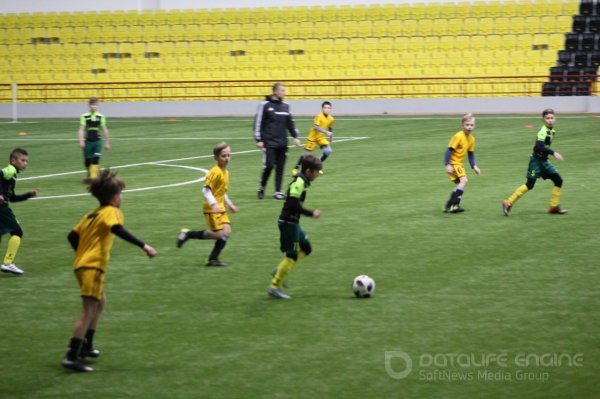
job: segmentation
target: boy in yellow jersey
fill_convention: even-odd
[[[313,125],[309,133],[304,154],[299,159],[292,172],[295,176],[300,168],[300,167],[305,156],[311,154],[317,145],[324,151],[319,159],[323,162],[332,154],[332,149],[330,143],[333,137],[333,125],[334,119],[331,114],[332,106],[329,101],[322,102],[322,112],[315,116]]]
[[[225,143],[221,143],[213,149],[213,154],[217,164],[209,172],[206,177],[203,189],[204,201],[203,210],[208,229],[197,231],[192,231],[188,229],[182,229],[177,239],[176,244],[179,249],[188,239],[211,239],[216,240],[212,251],[205,266],[226,266],[226,263],[219,260],[219,256],[226,244],[232,232],[231,227],[230,220],[227,214],[227,207],[234,213],[239,210],[232,202],[227,195],[229,182],[229,172],[227,168],[231,158],[231,149],[229,145]]]
[[[31,191],[20,195],[15,194],[15,186],[18,174],[26,169],[28,162],[28,154],[26,150],[21,148],[15,148],[10,155],[10,164],[6,167],[0,170],[0,235],[7,233],[11,235],[4,260],[0,267],[0,271],[19,276],[25,272],[14,264],[14,260],[20,245],[23,234],[20,224],[9,206],[9,202],[17,202],[26,200],[37,196],[37,189]]]
[[[104,140],[104,149],[110,150],[110,140],[106,122],[106,117],[98,112],[99,100],[98,98],[93,97],[88,100],[89,111],[81,115],[80,120],[80,125],[78,133],[80,147],[84,152],[84,162],[85,166],[88,171],[88,177],[93,178],[97,177],[99,169],[99,161],[102,153],[103,143],[102,137]]]
[[[299,225],[300,216],[303,215],[318,219],[322,213],[318,210],[310,210],[303,207],[309,185],[319,176],[323,163],[317,158],[310,154],[303,159],[300,173],[296,174],[288,187],[285,201],[278,222],[280,233],[280,250],[286,254],[276,269],[267,292],[271,296],[278,299],[292,299],[289,295],[282,292],[281,288],[287,276],[298,262],[312,252],[312,248],[307,236]]]
[[[540,177],[545,180],[550,179],[554,184],[552,191],[548,213],[553,214],[564,214],[568,211],[560,207],[560,194],[563,181],[558,171],[548,160],[548,155],[553,155],[558,161],[564,161],[563,155],[549,148],[555,135],[554,125],[555,123],[555,114],[553,109],[545,109],[542,114],[544,124],[537,134],[536,142],[530,160],[526,177],[527,179],[526,183],[517,188],[513,194],[507,199],[503,201],[502,206],[504,215],[508,216],[513,205],[527,192],[533,189],[536,181]]]
[[[465,156],[467,156],[471,167],[475,173],[479,176],[481,172],[475,161],[474,148],[475,150],[475,139],[472,134],[475,127],[475,117],[470,113],[463,115],[462,122],[462,129],[451,138],[445,153],[445,168],[450,178],[456,185],[455,189],[452,191],[449,199],[444,207],[443,211],[447,213],[459,213],[465,210],[459,206],[466,186],[468,181],[465,169],[463,164]]]
[[[104,276],[110,256],[114,235],[140,247],[150,257],[154,257],[157,253],[155,249],[136,238],[123,227],[124,217],[120,208],[122,200],[121,193],[125,186],[124,182],[108,169],[103,169],[95,180],[90,178],[83,181],[89,185],[88,190],[100,203],[99,207],[85,215],[69,234],[68,239],[75,252],[74,269],[76,277],[79,283],[83,307],[82,313],[76,323],[62,366],[68,369],[81,372],[88,372],[94,370],[78,359],[88,357],[96,358],[101,353],[93,347],[93,339],[98,321],[104,306],[106,298],[104,291]]]

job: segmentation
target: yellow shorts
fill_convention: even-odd
[[[313,151],[317,146],[322,147],[328,146],[330,143],[327,139],[325,135],[321,135],[318,137],[309,137],[307,141],[305,146],[305,150],[309,151]]]
[[[451,165],[454,169],[454,173],[448,173],[450,180],[454,182],[455,181],[460,178],[464,176],[466,176],[466,171],[463,165],[461,164],[453,164]]]
[[[223,224],[230,224],[230,220],[226,212],[220,213],[204,213],[206,223],[209,229],[213,231],[218,231],[224,229]]]
[[[81,267],[75,270],[76,277],[80,286],[80,296],[89,297],[101,300],[104,294],[104,272],[100,269],[88,267]]]

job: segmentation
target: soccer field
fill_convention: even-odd
[[[474,133],[480,177],[471,172],[462,205],[467,211],[459,215],[440,212],[453,186],[444,171],[443,156],[449,138],[460,129],[460,115],[421,117],[336,117],[334,151],[308,193],[306,206],[323,211],[320,220],[304,218],[301,224],[310,237],[314,253],[297,265],[290,277],[290,302],[267,298],[270,271],[281,259],[277,219],[282,203],[271,199],[273,175],[263,202],[256,198],[262,156],[253,143],[251,118],[108,119],[113,148],[102,156],[102,165],[115,167],[128,186],[122,205],[128,230],[158,249],[159,255],[150,261],[140,249],[116,238],[106,279],[107,306],[98,326],[95,343],[103,355],[93,362],[95,373],[72,374],[59,366],[82,302],[71,267],[73,255],[65,236],[84,213],[98,206],[96,200],[85,193],[82,155],[77,140],[78,119],[0,123],[0,154],[6,162],[12,147],[27,148],[31,162],[17,182],[17,194],[38,187],[41,198],[11,205],[25,232],[16,263],[27,272],[23,277],[0,275],[1,310],[0,315],[0,398],[401,398],[590,398],[600,396],[597,380],[600,367],[600,246],[599,225],[600,119],[587,115],[557,115],[555,149],[565,157],[564,163],[551,159],[564,178],[561,205],[570,211],[566,216],[546,214],[552,183],[542,180],[514,206],[509,217],[503,216],[500,202],[524,182],[529,155],[542,120],[539,115],[479,115]],[[192,240],[179,250],[174,242],[181,227],[203,229],[201,178],[214,164],[211,147],[224,140],[232,145],[229,195],[241,211],[231,216],[233,233],[221,257],[231,265],[222,269],[202,266],[214,242]],[[373,299],[355,299],[349,285],[358,274],[369,274],[378,284]],[[285,181],[302,149],[290,148]],[[297,118],[297,125],[305,137],[313,118]],[[6,234],[0,252],[6,250]]]

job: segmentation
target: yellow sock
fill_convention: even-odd
[[[6,254],[4,260],[4,264],[8,265],[13,263],[21,243],[21,237],[17,236],[18,235],[14,235],[9,239]]]
[[[305,256],[306,258],[306,256],[305,252],[301,251],[298,254],[296,263],[303,259]]]
[[[296,261],[286,256],[280,263],[277,268],[277,271],[271,282],[271,288],[276,289],[280,288],[282,283],[293,267],[295,265]]]
[[[90,178],[96,178],[98,175],[99,165],[97,164],[91,164],[88,169],[88,173]]]
[[[553,207],[557,207],[560,203],[560,196],[561,188],[556,186],[554,186],[552,190],[551,195],[550,206]]]
[[[518,187],[515,191],[508,199],[508,201],[511,206],[515,204],[529,189],[528,188],[524,183],[522,186]]]

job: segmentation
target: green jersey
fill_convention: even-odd
[[[80,120],[80,125],[85,128],[85,139],[89,141],[98,141],[100,138],[99,132],[101,128],[106,127],[106,117],[98,112],[87,112],[82,114]]]

